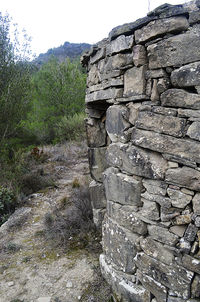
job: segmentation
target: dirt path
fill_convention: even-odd
[[[82,185],[89,177],[86,148],[82,145],[76,146],[67,149],[66,146],[48,148],[43,152],[48,152],[49,156],[48,161],[43,165],[43,169],[49,173],[56,175],[57,179],[54,187],[43,190],[43,192],[35,193],[28,197],[23,207],[16,212],[0,229],[0,244],[1,248],[0,259],[0,302],[73,302],[82,301],[83,293],[95,278],[95,268],[98,267],[98,254],[90,253],[85,249],[65,250],[58,247],[54,247],[42,236],[44,229],[44,218],[46,213],[52,212],[55,207],[60,208],[62,200],[67,200],[73,193],[74,182]]]

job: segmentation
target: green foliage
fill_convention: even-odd
[[[71,62],[69,59],[61,63],[59,63],[53,56],[48,63],[44,64],[38,72],[34,74],[32,81],[33,97],[33,109],[29,114],[28,118],[25,124],[29,132],[33,136],[37,137],[38,142],[52,142],[59,134],[61,131],[61,136],[63,135],[62,131],[55,128],[61,128],[62,120],[65,117],[72,117],[73,115],[77,122],[79,117],[74,115],[84,111],[84,100],[86,84],[86,75],[82,70],[79,63],[75,61]]]
[[[8,188],[1,186],[0,189],[0,225],[4,223],[12,212],[14,211],[15,205],[15,197],[13,192]]]

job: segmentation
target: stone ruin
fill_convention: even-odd
[[[89,152],[90,173],[93,179],[90,185],[90,191],[93,208],[94,220],[98,227],[102,226],[102,237],[103,253],[100,257],[101,272],[121,301],[142,302],[200,302],[200,1],[194,1],[186,4],[174,6],[166,4],[159,7],[143,18],[131,23],[114,28],[110,33],[108,38],[98,43],[82,56],[82,64],[87,67],[88,75],[87,80],[86,103],[88,117],[86,121]]]

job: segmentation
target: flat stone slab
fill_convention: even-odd
[[[117,143],[115,144],[111,144],[108,148],[107,154],[107,158],[108,164],[119,168],[123,171],[139,176],[143,176],[147,178],[156,179],[164,179],[165,172],[167,168],[167,162],[160,154],[131,145],[125,144]]]
[[[171,107],[181,108],[196,109],[200,109],[200,95],[192,93],[190,93],[184,90],[180,89],[170,89],[161,94],[161,102],[162,106]]]
[[[179,67],[185,64],[194,62],[200,60],[200,29],[196,28],[191,30],[191,31],[168,38],[148,46],[147,49],[149,60],[149,69],[153,69],[170,66],[175,66]],[[187,46],[190,45],[190,47]]]
[[[185,65],[176,70],[172,71],[171,76],[171,81],[174,86],[183,87],[199,86],[200,84],[200,62],[196,62],[186,65]]]

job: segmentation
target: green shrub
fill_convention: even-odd
[[[74,140],[79,141],[84,139],[85,137],[85,124],[84,120],[86,116],[85,115],[85,114],[81,112],[82,113],[77,113],[72,116],[63,116],[60,121],[56,124],[56,134],[57,140],[61,141],[62,142],[66,140]]]
[[[12,191],[8,188],[1,186],[0,189],[0,225],[2,225],[14,211],[15,207],[15,204],[16,200],[14,195]]]

